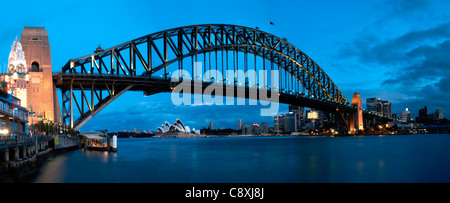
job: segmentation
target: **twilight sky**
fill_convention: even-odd
[[[418,110],[427,104],[429,113],[442,108],[445,118],[450,112],[450,14],[450,1],[442,0],[387,0],[365,1],[356,0],[274,1],[269,0],[185,1],[153,1],[135,0],[119,1],[115,0],[103,1],[82,0],[78,1],[40,1],[22,0],[19,5],[14,1],[1,2],[0,11],[0,61],[0,65],[3,73],[12,43],[17,35],[19,39],[24,26],[44,26],[48,32],[52,53],[53,72],[58,72],[69,59],[81,57],[90,54],[100,44],[105,49],[139,37],[166,29],[189,25],[214,23],[233,24],[251,27],[257,26],[262,30],[287,39],[292,44],[304,52],[320,65],[350,101],[354,92],[360,93],[365,107],[365,98],[378,97],[388,100],[392,103],[392,111],[399,113],[406,108],[410,109],[413,118],[418,116]],[[209,106],[205,105],[189,106],[176,106],[172,104],[168,93],[143,97],[142,92],[127,92],[107,107],[82,127],[81,131],[104,129],[111,131],[130,129],[154,130],[165,121],[172,123],[179,117],[186,125],[197,129],[208,126],[209,121],[214,121],[214,128],[237,128],[238,119],[242,119],[244,124],[260,123],[266,121],[273,127],[273,118],[259,116],[261,106]],[[280,113],[287,112],[287,105],[280,104]],[[273,26],[269,25],[270,21],[275,22]]]

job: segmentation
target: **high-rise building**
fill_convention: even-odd
[[[242,128],[242,121],[240,118],[238,121],[238,129],[241,130]]]
[[[388,100],[381,100],[381,98],[367,98],[366,101],[366,109],[367,111],[371,111],[376,113],[380,116],[392,117],[392,107],[391,103],[388,102]]]
[[[397,119],[398,119],[398,114],[396,113],[392,113],[391,116],[392,118]]]
[[[400,119],[402,122],[409,122],[411,119],[410,113],[407,107],[406,110],[401,112]]]
[[[284,123],[285,117],[285,115],[281,115],[283,114],[276,116],[274,118],[274,130],[279,133],[285,132],[284,131],[284,127],[285,121]]]
[[[380,115],[384,114],[383,113],[382,103],[380,98],[367,98],[366,101],[366,110],[369,111],[375,112],[379,114]]]
[[[214,129],[213,124],[213,122],[210,122],[209,125],[209,129],[213,130]]]
[[[290,112],[286,114],[284,118],[284,131],[285,133],[289,133],[296,132],[296,121],[295,114],[292,112]]]
[[[308,129],[313,130],[319,128],[319,114],[317,110],[311,109],[306,111],[307,119],[308,122],[306,126],[307,128]]]
[[[391,107],[392,109],[391,104],[391,102],[390,104],[387,100],[383,100],[381,101],[382,105],[382,113],[383,113],[382,115],[387,117],[391,117],[392,113],[391,110],[392,112]]]
[[[438,109],[434,112],[433,117],[434,120],[439,120],[443,119],[443,114],[441,109]]]
[[[429,117],[427,111],[427,106],[425,106],[425,107],[419,110],[419,117],[416,117],[416,121],[418,122],[422,122],[427,121]]]
[[[267,134],[268,132],[268,122],[262,122],[260,127],[261,129],[261,134]]]
[[[297,106],[293,105],[289,105],[289,112],[293,112],[295,117],[295,132],[299,132],[301,130],[305,123],[305,118],[304,107]]]
[[[255,135],[261,134],[261,129],[259,125],[257,124],[253,124],[252,130],[252,134],[257,134]]]
[[[252,127],[248,125],[243,125],[242,128],[242,134],[244,135],[248,135],[252,134]]]

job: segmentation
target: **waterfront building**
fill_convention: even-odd
[[[157,132],[160,133],[180,132],[183,133],[192,133],[192,132],[189,127],[190,126],[185,126],[180,119],[177,118],[175,122],[171,125],[170,126],[166,120],[165,122],[162,126],[157,128]]]
[[[257,134],[261,134],[261,129],[259,125],[257,124],[253,124],[252,130],[252,134],[259,135]]]
[[[11,94],[16,98],[20,99],[22,107],[27,108],[27,90],[29,77],[27,68],[26,64],[27,65],[21,43],[19,42],[17,36],[12,45],[8,60],[8,67],[7,72],[4,76],[4,80],[6,84],[6,91]]]
[[[242,134],[244,135],[248,135],[252,134],[252,127],[248,125],[243,125],[242,128]]]
[[[12,96],[5,91],[0,89],[0,136],[7,136],[16,134],[24,134],[28,132],[28,110],[21,106],[21,99]]]
[[[269,132],[268,122],[262,122],[260,128],[261,128],[260,131],[261,129],[261,134],[268,134]]]

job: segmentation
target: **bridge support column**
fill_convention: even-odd
[[[26,146],[26,153],[27,157],[31,157],[32,155],[32,145],[28,145],[30,146]]]
[[[19,148],[19,158],[23,159],[27,158],[26,151],[27,146],[26,148],[26,146],[22,146],[20,147]]]
[[[71,81],[70,86],[70,98],[69,105],[70,111],[69,109],[70,115],[70,127],[72,130],[74,126],[73,125],[73,81]]]
[[[6,161],[5,162],[9,161],[9,149],[7,148],[5,149],[4,149],[0,152],[4,153],[2,155],[2,161]]]
[[[13,156],[13,160],[20,160],[19,151],[19,147],[13,147],[15,148],[10,148],[14,150]]]

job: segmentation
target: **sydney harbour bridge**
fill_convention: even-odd
[[[62,101],[61,120],[71,128],[78,129],[113,101],[127,91],[142,91],[146,95],[169,92],[182,83],[202,88],[202,92],[209,86],[213,84],[221,84],[224,91],[231,88],[235,93],[225,96],[251,98],[261,100],[266,100],[268,95],[278,94],[279,103],[289,104],[322,110],[338,131],[345,132],[351,130],[355,115],[362,109],[348,101],[340,91],[336,85],[320,66],[307,55],[285,39],[257,29],[242,26],[221,24],[207,24],[181,27],[166,30],[147,35],[107,49],[98,48],[95,52],[83,57],[69,60],[62,68],[61,72],[53,74],[53,81],[56,87],[61,90]],[[391,119],[379,116],[363,110],[365,125],[375,125],[379,123],[385,123]],[[187,74],[178,76],[178,80],[174,80],[171,75],[180,70]],[[242,75],[250,71],[254,71],[254,75],[246,77]],[[253,98],[250,93],[256,89],[258,93]],[[260,90],[268,94],[263,98]],[[191,92],[182,92],[195,94],[193,87]],[[225,74],[230,71],[238,74]]]

